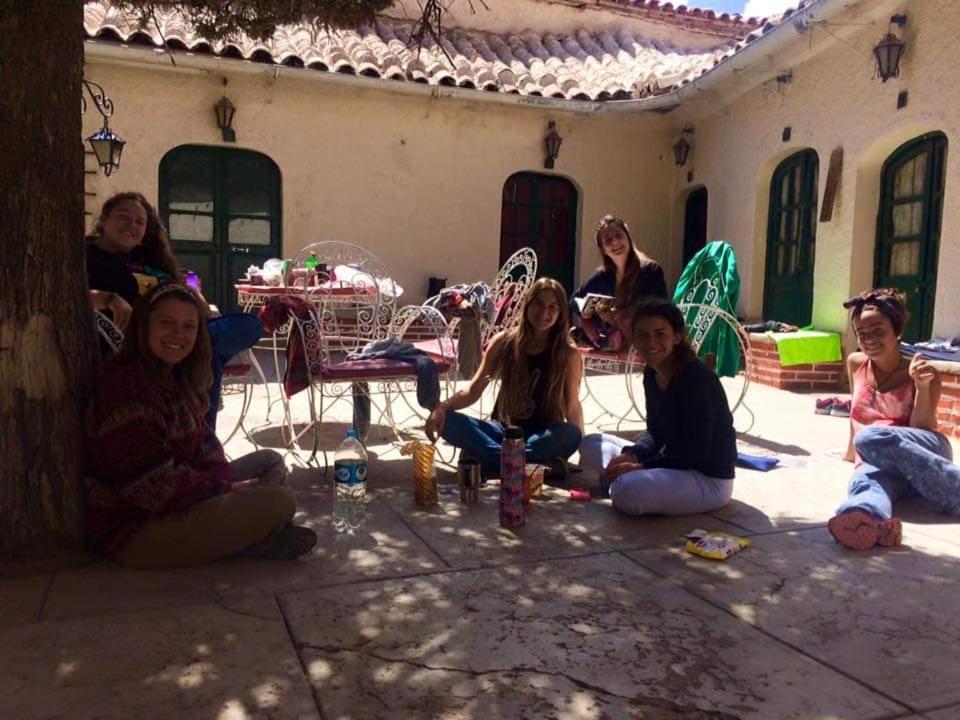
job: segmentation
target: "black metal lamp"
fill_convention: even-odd
[[[562,139],[555,129],[555,121],[548,121],[548,132],[544,139],[546,154],[544,165],[544,169],[553,169],[555,165],[555,161],[558,156],[560,147],[562,143]]]
[[[94,106],[103,118],[103,126],[95,133],[86,139],[97,159],[98,164],[108,177],[113,170],[118,168],[125,141],[109,128],[109,118],[113,115],[114,107],[112,100],[106,93],[103,87],[96,83],[83,78],[83,86],[92,101]],[[81,113],[85,113],[87,108],[86,99],[81,92]]]
[[[236,142],[236,135],[232,126],[236,108],[228,98],[224,95],[214,106],[218,127],[221,131],[223,141],[228,142]]]
[[[873,52],[876,60],[877,73],[883,83],[890,79],[899,77],[900,67],[900,62],[906,47],[906,43],[892,31],[892,26],[904,27],[906,23],[906,15],[895,15],[890,18],[890,30],[875,47]]]
[[[687,161],[691,147],[685,136],[694,132],[693,128],[684,128],[681,134],[681,138],[673,146],[675,163],[677,167],[683,167]]]
[[[87,138],[99,165],[106,176],[110,176],[113,170],[119,168],[120,160],[125,141],[110,129],[105,121],[104,126],[95,133]]]

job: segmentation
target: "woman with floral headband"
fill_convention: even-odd
[[[870,290],[846,301],[844,307],[852,310],[851,321],[861,349],[848,357],[847,364],[852,390],[850,441],[845,459],[854,462],[856,467],[850,486],[850,494],[827,525],[835,540],[850,548],[862,550],[878,545],[893,546],[902,541],[902,526],[899,518],[893,516],[893,503],[901,497],[919,495],[947,514],[960,514],[960,467],[952,463],[952,450],[949,441],[936,430],[936,410],[941,388],[940,372],[918,354],[909,359],[902,356],[899,342],[909,315],[903,294],[895,290]]]
[[[134,305],[121,351],[105,364],[100,383],[87,410],[85,428],[88,486],[85,511],[88,535],[95,548],[116,558],[121,564],[141,568],[177,567],[202,564],[239,553],[278,559],[292,559],[310,550],[317,540],[312,530],[290,525],[296,506],[294,496],[285,483],[286,468],[282,457],[273,450],[259,450],[228,463],[221,446],[204,418],[209,402],[211,344],[206,325],[206,303],[184,285],[169,283],[154,286]]]

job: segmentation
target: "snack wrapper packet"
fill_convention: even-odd
[[[706,558],[718,560],[725,560],[751,544],[750,540],[720,532],[710,532],[700,529],[695,529],[686,535],[687,540],[686,550],[691,553]]]

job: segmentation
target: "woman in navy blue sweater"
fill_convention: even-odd
[[[646,364],[643,381],[646,399],[647,431],[632,443],[610,435],[592,434],[585,437],[580,446],[581,462],[600,473],[601,496],[607,489],[615,508],[630,514],[691,514],[714,510],[726,504],[732,496],[736,447],[736,437],[726,395],[717,375],[698,360],[685,334],[683,314],[673,303],[661,302],[639,305],[634,314],[634,346]]]
[[[574,292],[570,303],[571,315],[575,325],[580,326],[590,342],[602,350],[619,351],[622,346],[623,329],[629,328],[629,310],[644,300],[653,299],[667,299],[667,290],[663,271],[659,264],[639,251],[635,246],[626,224],[623,220],[611,215],[605,215],[597,226],[595,240],[602,257],[602,267],[597,270]],[[599,318],[582,318],[586,322],[581,322],[580,309],[575,299],[591,294],[613,296],[613,307],[600,313]]]

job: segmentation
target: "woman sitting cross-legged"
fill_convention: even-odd
[[[84,433],[87,452],[87,530],[93,545],[130,567],[153,568],[199,565],[246,551],[249,555],[290,560],[310,550],[317,540],[312,530],[289,524],[295,512],[295,496],[285,484],[286,469],[280,454],[264,449],[228,463],[218,440],[204,419],[209,402],[211,346],[206,323],[206,304],[184,285],[171,283],[154,286],[135,304],[120,353],[105,364],[100,383],[87,410]]]
[[[639,305],[634,315],[634,346],[645,363],[643,382],[646,399],[647,431],[632,443],[603,433],[585,436],[580,448],[582,464],[600,472],[599,496],[609,495],[615,508],[629,514],[690,514],[714,510],[726,504],[732,496],[736,448],[736,439],[732,417],[724,390],[716,374],[698,360],[687,339],[682,312],[670,302],[657,302]]]
[[[847,361],[852,391],[850,441],[845,459],[854,462],[856,467],[846,499],[828,524],[828,529],[837,541],[853,549],[867,549],[875,545],[892,546],[902,542],[902,527],[899,518],[893,517],[893,503],[900,497],[920,495],[946,514],[960,515],[960,468],[952,462],[952,449],[948,440],[936,430],[936,410],[941,388],[940,373],[918,354],[909,360],[901,355],[899,342],[908,318],[904,295],[896,290],[872,290],[845,301],[844,307],[852,309],[852,322],[861,350],[850,354]]]
[[[583,420],[579,394],[582,366],[579,354],[568,335],[569,319],[565,289],[555,280],[542,277],[535,282],[524,298],[520,326],[495,336],[484,353],[480,366],[468,386],[437,406],[426,420],[426,432],[433,441],[440,434],[446,441],[478,459],[485,471],[493,473],[499,470],[504,425],[517,425],[524,431],[527,461],[551,465],[551,475],[565,474],[567,458],[575,452],[582,436]],[[492,378],[499,378],[501,386],[491,421],[480,420],[455,411],[468,407],[478,399]]]

